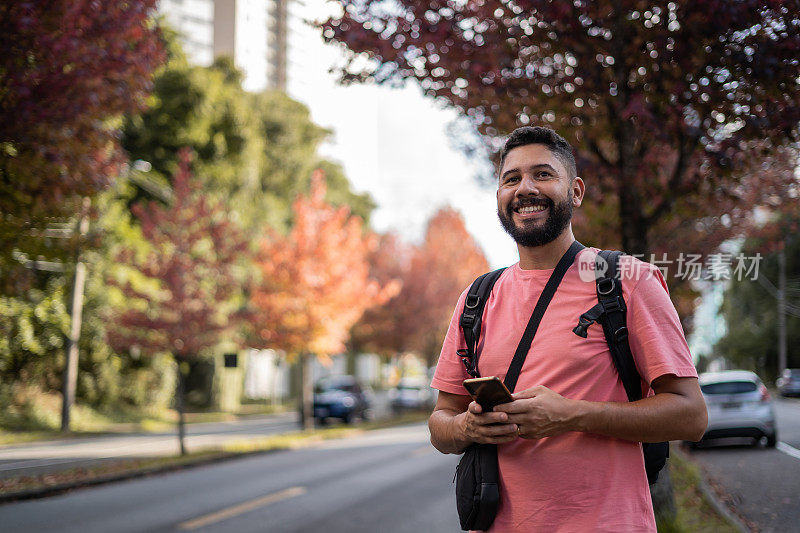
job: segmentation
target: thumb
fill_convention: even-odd
[[[474,414],[481,414],[482,412],[482,407],[477,402],[473,401],[469,404],[468,409],[469,411]]]

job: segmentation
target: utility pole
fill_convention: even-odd
[[[81,215],[78,225],[78,242],[76,252],[76,266],[75,270],[71,303],[71,328],[67,343],[66,358],[63,379],[61,431],[65,432],[70,430],[70,411],[75,398],[79,354],[78,349],[82,320],[83,295],[86,277],[86,266],[81,260],[81,241],[88,231],[90,199],[84,197],[82,206]]]
[[[777,323],[778,331],[778,365],[777,372],[778,376],[782,375],[787,365],[787,335],[786,312],[786,270],[785,247],[785,243],[782,239],[779,244],[778,259],[778,290],[777,294],[778,314],[778,319]]]

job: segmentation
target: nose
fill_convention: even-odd
[[[538,185],[535,179],[531,175],[525,174],[521,178],[521,179],[516,191],[516,196],[535,196],[539,195]]]

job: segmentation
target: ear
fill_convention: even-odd
[[[576,176],[572,181],[571,186],[573,197],[572,201],[573,203],[573,207],[579,207],[582,203],[585,192],[585,184],[581,177]]]

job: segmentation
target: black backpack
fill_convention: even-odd
[[[586,338],[588,329],[595,321],[601,324],[616,368],[626,392],[629,402],[642,399],[641,378],[636,368],[628,340],[628,330],[626,324],[626,309],[618,268],[618,261],[623,252],[605,250],[598,253],[602,260],[596,267],[596,284],[598,303],[579,317],[578,325],[572,330],[576,335]],[[500,269],[478,277],[470,288],[460,323],[468,346],[473,346],[472,357],[466,357],[466,352],[460,354],[469,374],[473,376],[477,374],[478,355],[477,346],[480,335],[482,312],[495,283],[504,269]],[[669,455],[669,442],[642,443],[646,471],[649,485],[655,483]],[[464,321],[464,314],[472,315],[473,320]],[[602,270],[597,267],[604,262],[607,267]],[[465,328],[465,322],[471,326]]]

